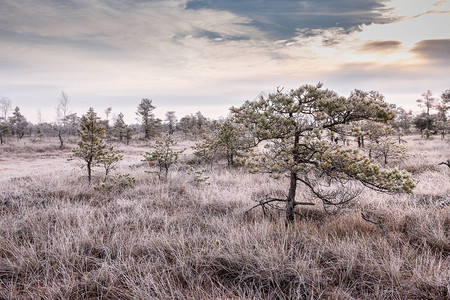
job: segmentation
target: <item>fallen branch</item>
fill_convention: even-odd
[[[450,169],[450,159],[447,160],[447,161],[439,163],[438,165],[447,165]]]
[[[246,214],[255,208],[260,207],[262,208],[264,217],[266,213],[267,206],[274,209],[284,211],[284,209],[283,209],[278,206],[273,204],[273,202],[288,202],[288,200],[286,199],[272,198],[267,198],[269,199],[259,200],[257,201],[258,203],[246,211],[245,212]],[[294,207],[298,205],[315,205],[314,203],[308,202],[294,202]],[[295,212],[294,211],[295,214],[300,215],[299,213]]]
[[[380,228],[382,230],[385,237],[387,236],[385,228],[378,222],[375,221],[367,218],[362,212],[361,215],[364,220],[373,224]]]
[[[259,203],[254,206],[246,211],[245,213],[247,213],[254,209],[255,208],[261,206],[263,211],[264,216],[265,214],[265,209],[266,209],[265,205],[267,205],[273,202],[284,202],[288,201],[286,199],[270,198],[268,199],[256,201]]]

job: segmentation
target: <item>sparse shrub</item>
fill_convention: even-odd
[[[211,183],[207,181],[211,178],[208,176],[203,175],[208,171],[205,169],[194,169],[194,167],[190,166],[189,167],[187,171],[187,174],[193,177],[193,181],[197,186],[201,184],[205,184],[208,185]]]
[[[209,165],[211,171],[213,168],[213,163],[217,161],[220,157],[220,153],[215,141],[213,137],[207,136],[205,136],[203,140],[204,141],[198,142],[192,147],[194,156],[201,162],[203,162]]]
[[[165,135],[160,139],[156,141],[153,147],[155,150],[151,152],[146,152],[143,156],[145,162],[156,162],[159,168],[158,175],[160,179],[167,180],[168,173],[171,166],[175,164],[178,160],[179,156],[184,150],[177,151],[172,148],[178,143],[169,135]]]
[[[99,158],[97,164],[105,169],[105,181],[111,170],[115,169],[120,161],[123,159],[123,155],[120,154],[119,151],[114,149],[113,146],[107,146],[105,150],[103,155]]]
[[[236,165],[236,159],[246,155],[249,149],[254,145],[254,141],[242,125],[236,123],[231,119],[227,119],[226,121],[218,125],[217,128],[209,138],[205,138],[201,143],[198,143],[193,147],[195,156],[209,163],[212,170],[212,163],[221,158],[226,158],[228,167]]]
[[[126,189],[131,187],[135,184],[136,180],[134,177],[130,176],[130,174],[117,174],[108,178],[103,182],[95,185],[93,186],[95,190],[102,191],[104,191],[108,193],[114,192],[118,192],[119,193]]]
[[[369,144],[369,148],[374,158],[379,159],[377,158],[382,158],[385,166],[389,157],[390,158],[400,160],[406,157],[406,148],[400,145],[389,137],[385,136],[387,137],[382,137],[377,140],[377,142]]]
[[[7,123],[5,122],[0,121],[0,145],[5,143],[5,136],[10,133],[10,129]]]
[[[431,135],[431,130],[427,129],[423,129],[422,132],[422,138],[427,139],[427,140],[430,139]]]

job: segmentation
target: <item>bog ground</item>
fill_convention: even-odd
[[[110,192],[94,190],[88,183],[78,161],[67,161],[73,144],[67,143],[65,150],[59,150],[57,140],[34,143],[25,139],[0,146],[0,299],[77,299],[90,298],[113,299],[450,299],[450,167],[437,164],[450,158],[450,143],[436,138],[426,141],[417,136],[407,136],[407,157],[402,161],[392,161],[389,166],[398,166],[412,173],[417,186],[412,195],[391,195],[365,190],[359,198],[332,215],[326,214],[318,201],[316,206],[299,208],[295,223],[286,227],[283,214],[275,211],[264,217],[260,208],[245,213],[257,200],[268,196],[285,195],[288,187],[287,179],[276,180],[264,175],[253,175],[240,168],[229,169],[220,164],[203,174],[210,177],[206,182],[196,182],[188,166],[197,167],[189,149],[182,156],[180,162],[170,170],[167,182],[161,181],[141,161],[143,152],[149,151],[148,144],[117,145],[125,157],[114,173],[128,173],[137,179],[132,187]],[[386,238],[379,228],[361,219],[361,213],[383,225],[387,232]],[[298,199],[312,199],[311,195],[299,190]],[[194,143],[180,140],[178,148],[188,148]],[[94,173],[94,184],[102,180],[101,171]]]

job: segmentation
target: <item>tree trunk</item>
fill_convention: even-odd
[[[58,136],[60,143],[60,149],[63,149],[64,146],[64,142],[62,136],[60,132],[58,132]]]
[[[292,223],[294,220],[295,197],[296,193],[297,181],[297,173],[295,172],[291,172],[290,177],[290,183],[289,194],[287,199],[286,208],[286,218],[289,223]]]
[[[91,184],[91,161],[88,161],[87,164],[88,180],[89,184]]]
[[[228,167],[234,166],[234,156],[232,151],[229,151],[227,154],[227,163]]]

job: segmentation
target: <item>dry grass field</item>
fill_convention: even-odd
[[[125,158],[113,173],[128,173],[137,179],[135,185],[122,191],[107,192],[94,190],[88,183],[77,161],[67,161],[71,145],[59,151],[57,141],[37,143],[12,141],[0,147],[0,299],[450,299],[450,204],[450,168],[437,163],[450,158],[450,143],[439,139],[423,140],[416,136],[409,136],[407,146],[408,158],[391,164],[412,172],[417,185],[413,195],[388,195],[366,190],[357,199],[333,215],[328,215],[319,204],[302,208],[294,224],[286,227],[283,215],[275,212],[265,218],[258,209],[245,213],[257,200],[269,195],[285,195],[288,188],[288,182],[219,165],[205,175],[210,176],[209,184],[195,182],[187,170],[192,158],[188,152],[171,171],[167,182],[160,181],[156,175],[146,173],[140,155],[149,150],[145,143],[119,147]],[[386,238],[380,229],[361,218],[361,212],[382,224],[387,232]],[[309,194],[299,191],[298,197],[311,198]],[[101,181],[101,172],[97,172],[94,181]],[[188,147],[193,143],[181,142],[180,147]]]

